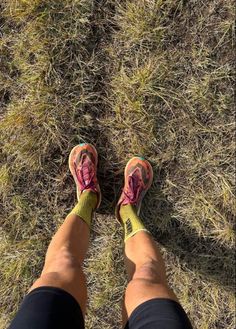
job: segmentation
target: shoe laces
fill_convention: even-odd
[[[95,172],[91,160],[84,154],[82,157],[80,165],[78,169],[76,168],[76,164],[74,163],[75,168],[75,172],[78,180],[82,188],[81,187],[81,191],[88,189],[96,190],[95,184],[94,182]]]
[[[137,203],[143,189],[143,184],[139,174],[137,169],[137,171],[134,171],[128,178],[128,188],[124,189],[123,192],[125,196],[125,203],[130,203],[132,204]]]

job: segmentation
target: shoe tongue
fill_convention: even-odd
[[[90,161],[87,156],[86,158],[85,156],[83,163],[83,178],[85,185],[88,185],[90,183],[91,179],[91,174]]]
[[[131,175],[133,176],[128,177],[130,178],[129,181],[130,186],[132,191],[134,195],[137,193],[137,190],[139,186],[139,177],[138,173],[135,172]]]
[[[123,203],[124,204],[128,204],[128,203],[132,204],[136,204],[138,200],[140,187],[139,184],[140,177],[139,177],[138,173],[134,172],[135,173],[131,173],[133,174],[129,176],[129,189],[126,191],[125,196]]]

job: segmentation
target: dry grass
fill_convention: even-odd
[[[169,280],[197,329],[234,329],[234,297],[235,191],[234,132],[235,126],[233,109],[234,43],[234,2],[219,0],[204,1],[166,0],[104,1],[80,0],[6,0],[1,3],[0,30],[0,69],[1,165],[0,169],[1,219],[0,241],[1,263],[0,276],[1,312],[0,327],[4,329],[14,314],[23,295],[39,274],[49,239],[75,201],[73,182],[68,170],[67,161],[69,150],[78,142],[87,141],[95,143],[100,155],[99,176],[103,183],[103,203],[94,223],[92,242],[86,266],[90,295],[87,322],[87,328],[120,328],[120,306],[126,281],[122,258],[122,233],[114,219],[113,210],[122,182],[122,169],[132,154],[141,154],[151,159],[155,173],[154,183],[145,201],[142,214],[147,226],[160,243],[167,263]]]

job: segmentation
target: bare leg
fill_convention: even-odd
[[[69,157],[69,168],[75,182],[78,202],[67,217],[52,239],[47,251],[44,266],[41,275],[32,286],[29,291],[45,286],[64,289],[64,293],[54,289],[40,289],[26,297],[23,302],[21,307],[12,322],[11,328],[47,328],[51,327],[64,328],[67,326],[76,327],[81,327],[84,322],[77,304],[66,292],[75,298],[80,306],[83,316],[85,315],[87,296],[86,280],[82,269],[82,265],[88,248],[92,216],[93,212],[97,209],[101,201],[101,194],[99,184],[97,178],[97,172],[98,156],[95,147],[90,144],[83,143],[74,147],[71,151]]]
[[[159,249],[149,232],[148,232],[139,216],[139,213],[143,197],[150,187],[153,179],[153,172],[151,164],[142,157],[133,157],[127,162],[124,172],[124,185],[123,190],[117,204],[116,211],[116,215],[122,224],[124,228],[125,256],[125,264],[128,275],[129,283],[126,289],[124,300],[123,319],[124,326],[136,307],[148,300],[156,298],[162,298],[171,299],[177,301],[176,296],[168,286],[167,282],[164,262]]]
[[[79,303],[84,316],[86,305],[87,295],[86,280],[81,267],[88,248],[90,232],[89,226],[75,214],[71,214],[66,217],[64,222],[54,236],[48,248],[44,266],[41,276],[33,285],[30,289],[30,291],[41,286],[51,286],[63,289],[71,294]]]
[[[100,188],[96,177],[98,159],[97,152],[94,146],[90,144],[83,143],[74,147],[71,152],[69,158],[69,167],[76,184],[78,203],[68,216],[53,238],[48,248],[44,266],[41,276],[33,285],[30,290],[34,289],[41,286],[51,286],[61,288],[71,294],[78,302],[81,308],[83,315],[85,315],[87,296],[86,279],[81,267],[87,252],[89,241],[91,220],[93,211],[99,206],[101,198]]]
[[[168,286],[167,282],[164,262],[159,249],[157,245],[150,234],[144,231],[140,231],[126,241],[125,246],[125,263],[129,281],[125,294],[124,303],[123,322],[125,324],[133,311],[137,306],[148,300],[155,298],[165,298],[177,301],[177,298],[173,292]]]

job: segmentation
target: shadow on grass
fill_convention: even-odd
[[[173,228],[164,234],[160,234],[157,230],[153,233],[156,239],[170,251],[179,257],[180,260],[185,263],[188,268],[197,272],[203,276],[203,279],[209,280],[216,283],[220,286],[224,286],[226,289],[230,290],[234,289],[234,251],[229,248],[215,243],[213,239],[200,237],[196,235],[187,227],[181,228],[180,224],[177,220],[172,220]]]
[[[91,126],[85,126],[80,129],[79,133],[82,139],[78,142],[84,141],[89,142],[96,146],[99,156],[99,163],[98,174],[103,200],[98,212],[102,214],[110,214],[115,205],[115,201],[118,196],[117,191],[120,191],[122,182],[123,172],[118,165],[119,163],[116,153],[113,146],[107,137],[106,130],[101,121],[111,110],[107,100],[107,87],[110,81],[110,73],[108,70],[110,59],[105,46],[111,42],[112,35],[116,27],[113,23],[112,17],[115,15],[115,6],[110,0],[103,0],[101,1],[94,1],[93,7],[93,11],[91,19],[91,32],[86,44],[86,48],[90,58],[95,58],[95,63],[100,69],[92,73],[92,79],[93,83],[91,92],[94,96],[91,102],[85,105],[84,114],[91,116]],[[78,141],[75,137],[75,145]]]
[[[175,255],[180,259],[181,263],[192,271],[198,272],[202,277],[203,280],[207,280],[214,282],[228,290],[234,289],[235,281],[235,255],[233,250],[216,242],[216,241],[209,237],[201,237],[188,226],[181,223],[173,217],[173,205],[167,201],[161,190],[161,186],[166,177],[163,171],[155,172],[155,176],[158,177],[154,188],[150,190],[149,198],[145,202],[145,208],[143,213],[146,225],[152,233],[155,239],[169,251]],[[161,227],[162,220],[168,229],[164,230]],[[153,205],[153,200],[150,200],[151,195],[155,195],[155,205]],[[148,211],[150,205],[152,212]],[[158,223],[160,223],[160,230],[158,227]]]

